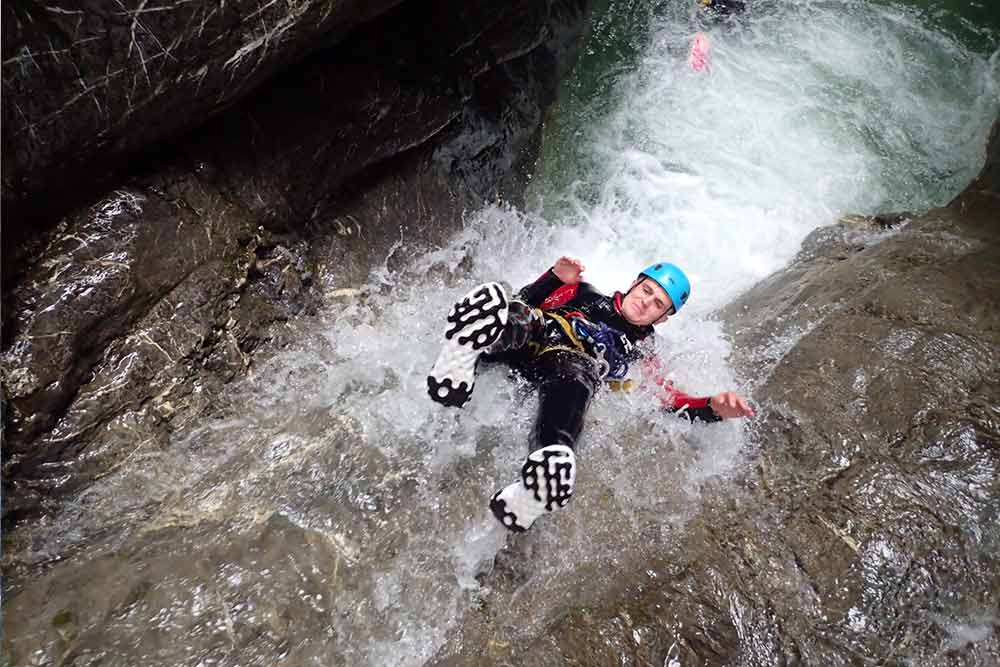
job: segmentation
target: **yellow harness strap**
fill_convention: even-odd
[[[567,319],[555,313],[549,312],[544,312],[544,315],[551,318],[560,325],[566,335],[572,342],[575,348],[573,351],[577,351],[586,353],[586,348],[575,333],[571,324]],[[570,349],[564,346],[552,346],[554,347],[544,349],[542,352],[561,348]]]

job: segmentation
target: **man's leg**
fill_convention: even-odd
[[[449,407],[462,407],[471,399],[478,361],[482,354],[494,354],[523,347],[533,337],[544,332],[544,321],[539,311],[517,301],[510,301],[499,283],[483,283],[467,293],[452,309],[448,316],[442,349],[427,379],[428,393],[432,400]]]
[[[538,389],[539,403],[536,419],[532,434],[531,448],[557,444],[575,449],[576,442],[583,429],[585,416],[591,400],[600,383],[594,360],[584,354],[566,351],[556,351],[541,355],[533,367],[532,380]]]
[[[575,483],[576,461],[573,449],[582,430],[587,409],[600,380],[593,360],[579,353],[564,351],[542,354],[531,369],[532,378],[539,388],[539,409],[532,435],[531,450],[522,467],[520,481],[513,483],[494,495],[490,505],[495,517],[507,528],[516,532],[527,530],[540,515],[565,506],[572,496]]]

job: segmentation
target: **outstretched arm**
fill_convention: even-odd
[[[713,422],[736,417],[753,417],[755,413],[747,401],[732,391],[725,391],[709,397],[699,397],[691,396],[675,388],[672,382],[666,379],[663,373],[662,363],[657,355],[651,354],[643,359],[643,384],[653,384],[661,393],[658,400],[666,411],[679,413],[693,421],[697,419],[708,422]]]
[[[540,307],[558,292],[563,301],[567,301],[575,295],[576,287],[581,281],[581,275],[585,268],[580,260],[564,256],[556,260],[553,266],[534,282],[521,288],[517,293],[517,298],[533,307]],[[551,302],[546,307],[554,307]]]

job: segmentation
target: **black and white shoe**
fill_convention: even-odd
[[[510,485],[495,494],[491,499],[490,508],[496,518],[508,529],[515,532],[522,532],[528,529],[540,515],[565,506],[571,499],[574,487],[576,470],[574,452],[566,445],[551,445],[534,451],[529,454],[522,468],[521,480]]]
[[[445,406],[462,407],[470,400],[474,386],[476,366],[480,355],[501,337],[508,320],[509,301],[502,286],[492,282],[479,285],[466,294],[453,308],[448,316],[442,349],[427,379],[428,393],[431,399]]]

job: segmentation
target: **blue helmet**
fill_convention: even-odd
[[[688,299],[691,291],[690,281],[680,268],[670,263],[660,262],[648,267],[640,273],[639,277],[648,277],[661,286],[667,293],[674,305],[674,313],[678,312]]]

